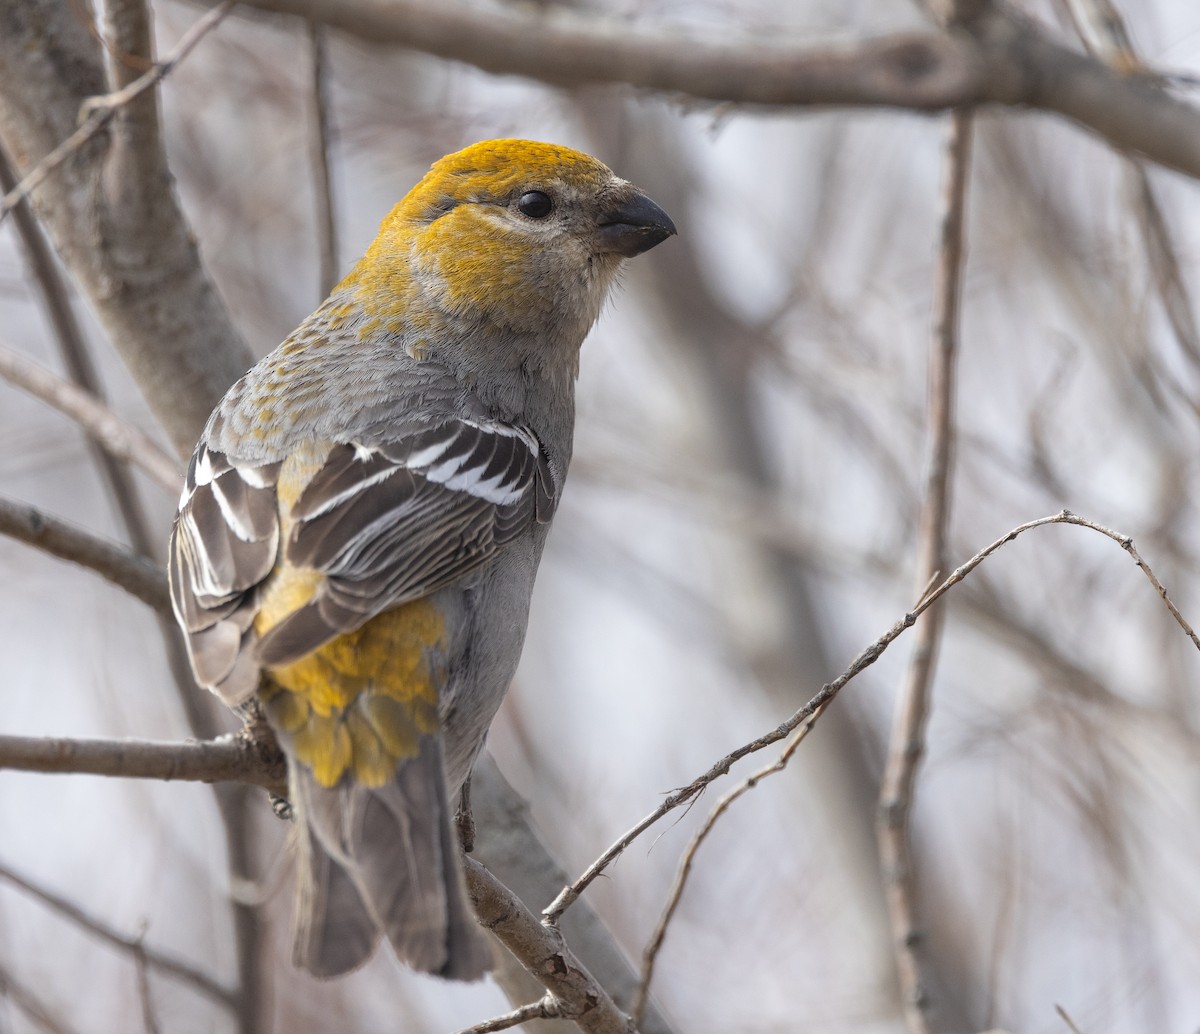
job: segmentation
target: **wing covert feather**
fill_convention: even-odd
[[[325,578],[311,600],[264,634],[256,652],[261,663],[273,666],[288,664],[340,634],[355,630],[381,612],[437,591],[479,570],[506,544],[535,524],[548,522],[559,494],[551,467],[539,440],[527,429],[503,423],[455,419],[397,437],[370,443],[350,442],[334,446],[287,514],[291,530],[281,548],[289,565],[319,570]]]

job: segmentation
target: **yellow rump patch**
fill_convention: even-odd
[[[342,635],[294,663],[269,670],[271,682],[261,693],[267,713],[293,758],[309,767],[320,786],[333,787],[347,776],[366,786],[382,786],[392,778],[400,762],[419,753],[421,736],[438,731],[437,689],[445,674],[439,656],[444,645],[445,621],[431,603],[421,599],[379,615],[357,631]]]

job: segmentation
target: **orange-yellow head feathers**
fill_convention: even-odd
[[[645,251],[676,231],[669,217],[641,192],[592,157],[569,148],[525,140],[506,139],[482,142],[441,159],[383,221],[378,237],[342,287],[353,289],[361,303],[384,321],[406,312],[409,326],[425,317],[441,327],[447,319],[466,332],[480,326],[555,341],[567,354],[577,349],[599,311],[623,258]]]

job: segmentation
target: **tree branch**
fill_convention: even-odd
[[[737,761],[785,738],[802,724],[807,722],[837,695],[844,686],[877,661],[894,641],[915,624],[917,618],[997,551],[1029,531],[1054,524],[1069,524],[1089,529],[1111,539],[1129,554],[1154,588],[1175,620],[1196,648],[1200,651],[1200,638],[1170,598],[1165,588],[1137,551],[1131,538],[1064,509],[1058,513],[1029,521],[1017,526],[985,547],[956,569],[935,588],[925,593],[915,606],[858,655],[847,669],[833,681],[825,685],[805,704],[774,729],[729,753],[690,783],[667,796],[658,807],[632,827],[591,863],[574,882],[564,887],[543,913],[544,921],[554,925],[595,879],[645,831],[670,812],[693,799],[718,778],[728,773]]]
[[[552,995],[548,994],[539,1000],[520,1007],[507,1013],[473,1025],[458,1032],[458,1034],[489,1034],[510,1029],[530,1020],[543,1019],[556,1019],[560,1017],[560,1002]]]
[[[168,742],[0,736],[0,768],[33,772],[207,782],[231,782],[264,787],[281,795],[286,792],[286,762],[275,745],[244,732],[207,741]],[[611,999],[567,947],[560,931],[545,927],[497,878],[475,860],[468,860],[468,884],[481,920],[552,994],[536,1005],[538,1017],[571,1019],[588,1032],[626,1032],[623,1018]],[[99,935],[125,948],[135,942],[92,921],[75,908],[0,867],[0,876],[22,886]],[[183,972],[168,957],[144,948],[148,962],[170,972],[236,1008],[236,996],[195,972]],[[481,1025],[471,1030],[505,1029]]]
[[[0,768],[52,774],[86,774],[112,777],[212,783],[235,782],[260,786],[281,794],[285,792],[286,776],[283,757],[266,745],[251,743],[242,733],[205,741],[163,741],[84,739],[0,735]]]
[[[161,614],[170,615],[171,607],[165,574],[152,562],[120,546],[42,512],[34,507],[0,497],[0,533],[22,541],[56,557],[87,567],[140,600]]]
[[[150,529],[133,476],[124,462],[134,451],[151,458],[158,450],[146,436],[115,416],[106,405],[100,380],[75,313],[72,294],[28,203],[23,200],[13,208],[13,220],[26,252],[28,265],[40,290],[43,305],[69,381],[52,376],[14,353],[0,354],[0,376],[45,400],[81,424],[88,434],[87,449],[111,497],[133,549],[153,558],[162,538]],[[0,148],[0,190],[10,191],[17,181],[6,155]],[[179,482],[175,463],[168,459],[166,466],[151,474],[159,477],[168,468],[172,472],[170,492],[175,493]]]
[[[480,921],[494,932],[531,973],[539,978],[559,1003],[560,1016],[571,1019],[587,1032],[628,1034],[628,1020],[568,949],[555,925],[565,910],[638,835],[672,809],[692,799],[741,758],[816,722],[819,713],[849,681],[871,664],[926,610],[994,553],[1029,530],[1053,524],[1072,524],[1104,534],[1128,552],[1198,650],[1200,640],[1128,537],[1067,511],[1019,524],[966,561],[856,658],[850,667],[777,728],[727,755],[696,780],[668,797],[659,808],[616,842],[550,905],[542,923],[479,862],[466,858],[468,884]],[[283,792],[285,763],[275,747],[244,735],[196,743],[54,739],[0,736],[0,767],[30,771],[206,781],[234,780]],[[779,760],[785,762],[802,737],[800,733]],[[757,784],[757,775],[748,781],[747,790]]]
[[[144,80],[139,79],[114,96],[108,96],[98,44],[72,5],[56,0],[24,0],[6,7],[0,39],[0,81],[13,87],[0,90],[0,139],[22,175],[56,162],[55,176],[43,176],[33,199],[62,259],[74,275],[179,453],[189,453],[215,402],[251,362],[251,356],[201,266],[195,242],[179,208],[169,174],[148,180],[140,192],[127,194],[108,166],[112,136],[92,123],[108,123]],[[198,25],[167,60],[146,74],[145,88],[152,87],[202,34]],[[77,121],[85,100],[100,97],[91,106],[83,127]],[[213,14],[201,23],[210,28],[219,15]]]
[[[176,462],[146,434],[120,417],[93,394],[58,376],[18,352],[0,344],[0,377],[56,409],[75,422],[111,457],[135,464],[173,496],[181,489],[182,474]]]
[[[470,64],[495,74],[514,74],[561,86],[612,83],[683,94],[707,101],[778,107],[887,107],[929,111],[989,104],[1032,107],[1065,116],[1121,147],[1193,176],[1200,176],[1200,111],[1164,93],[1155,77],[1121,75],[1101,62],[1059,45],[1034,23],[1002,4],[991,4],[966,27],[944,32],[902,34],[845,47],[820,49],[768,40],[747,43],[638,33],[627,23],[563,11],[509,6],[491,8],[413,0],[242,0],[244,6],[312,18],[370,42],[398,45]]]
[[[944,608],[931,607],[917,627],[916,640],[896,706],[879,801],[877,836],[903,1008],[909,1034],[928,1034],[929,985],[916,908],[917,882],[909,828],[918,767],[923,754],[933,678],[944,619]],[[918,592],[926,590],[945,568],[954,444],[955,385],[964,248],[965,196],[971,142],[971,115],[956,111],[951,117],[946,160],[947,174],[935,303],[935,323],[929,356],[929,449],[919,533],[917,567]]]
[[[629,1034],[631,1027],[604,988],[599,985],[575,957],[557,929],[542,922],[486,868],[469,856],[464,856],[468,890],[480,923],[495,934],[529,972],[540,980],[555,999],[560,1017],[573,1020],[586,1034]]]
[[[150,965],[166,974],[170,974],[200,993],[228,1008],[234,1005],[233,992],[190,964],[154,948],[147,947],[141,937],[131,937],[118,931],[65,898],[0,864],[0,879],[11,884],[77,926],[113,946],[132,953],[137,953]]]
[[[473,856],[525,903],[548,902],[567,881],[568,877],[551,857],[533,827],[528,805],[504,778],[486,749],[472,771],[471,804],[478,822]],[[564,917],[560,928],[577,957],[620,1007],[626,1007],[635,994],[639,978],[631,962],[587,900],[583,900]],[[545,987],[514,958],[510,956],[499,963],[492,975],[513,1005],[528,1003],[537,997]],[[673,1034],[674,1028],[650,1001],[638,1026],[639,1034]],[[538,1025],[557,1032],[572,1027],[567,1019]]]
[[[602,83],[626,83],[637,87],[682,93],[705,100],[765,105],[879,105],[937,110],[959,102],[964,95],[976,99],[981,88],[977,49],[967,40],[955,40],[939,33],[907,34],[841,49],[813,50],[765,40],[748,44],[635,33],[629,23],[561,9],[469,6],[459,2],[436,4],[421,0],[242,0],[243,6],[308,17],[373,43],[393,44],[466,63],[496,74],[514,74],[565,87]]]
[[[112,177],[119,181],[122,175],[133,177],[134,185],[121,181],[118,185],[123,191],[134,186],[146,187],[150,172],[161,178],[166,166],[158,134],[156,97],[151,92],[207,33],[219,23],[232,7],[233,0],[222,0],[221,4],[198,21],[161,65],[151,62],[147,71],[134,79],[128,75],[129,66],[123,53],[112,61],[115,84],[112,92],[83,98],[79,112],[79,127],[47,154],[0,198],[0,222],[56,170],[130,107],[141,106],[140,116],[151,123],[138,132],[113,133],[118,138],[140,137],[137,155],[121,155],[119,174]],[[132,192],[118,200],[118,208],[141,212],[142,206],[134,201],[138,195]],[[149,27],[147,23],[129,27],[139,42],[149,46]],[[119,5],[121,11],[127,13],[133,5]],[[124,149],[119,144],[112,149],[116,152]]]
[[[0,999],[8,999],[37,1027],[48,1034],[73,1034],[72,1030],[66,1026],[34,992],[16,979],[6,968],[0,967]]]
[[[313,179],[315,217],[318,245],[318,302],[324,300],[338,280],[338,238],[329,159],[331,143],[327,48],[324,26],[309,20],[306,25],[311,65],[311,76],[309,102],[309,149]]]
[[[696,853],[719,820],[736,800],[753,789],[764,779],[784,770],[795,753],[823,712],[823,708],[816,711],[794,731],[777,760],[755,772],[721,797],[690,841],[681,858],[675,879],[666,903],[644,952],[640,985],[631,1012],[635,1025],[640,1027],[643,1015],[649,999],[649,991],[657,958],[670,923],[675,913],[691,873]]]

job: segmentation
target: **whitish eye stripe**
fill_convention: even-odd
[[[394,466],[388,466],[368,478],[364,478],[341,492],[322,501],[320,506],[306,515],[305,520],[311,520],[326,513],[347,501],[356,495],[394,475],[401,468]]]

